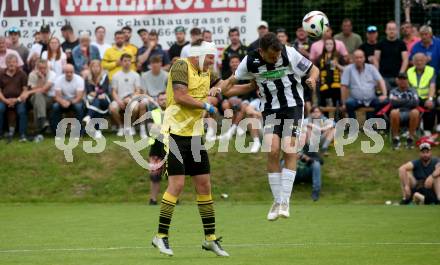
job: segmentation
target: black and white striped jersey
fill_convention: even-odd
[[[300,106],[304,106],[303,91],[303,87],[301,83],[301,78],[308,74],[312,66],[311,62],[303,56],[293,47],[284,47],[278,60],[275,64],[270,64],[264,61],[257,50],[251,52],[243,59],[235,73],[236,80],[251,80],[255,79],[259,89],[259,93],[262,99],[263,109],[268,110],[279,110],[291,107]]]

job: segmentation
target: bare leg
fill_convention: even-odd
[[[400,124],[400,113],[399,109],[393,109],[390,114],[391,125],[392,135],[393,138],[399,136]]]

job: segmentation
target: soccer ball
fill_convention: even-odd
[[[302,22],[303,28],[308,34],[310,36],[316,38],[321,37],[324,32],[328,29],[329,25],[329,21],[327,17],[323,12],[319,11],[312,11],[307,14],[304,17]]]

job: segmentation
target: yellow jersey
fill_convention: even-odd
[[[101,63],[103,68],[104,69],[108,71],[109,80],[111,81],[112,78],[114,74],[123,69],[121,68],[123,67],[117,65],[117,63],[120,59],[121,56],[126,53],[131,55],[132,56],[132,60],[131,69],[136,72],[136,53],[133,53],[133,49],[127,48],[127,46],[125,46],[121,49],[120,49],[115,46],[110,47],[112,48],[107,49],[105,53]]]

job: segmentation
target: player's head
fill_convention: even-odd
[[[420,155],[420,159],[424,162],[428,162],[432,157],[431,145],[429,143],[425,142],[419,145]]]
[[[215,61],[215,57],[217,53],[217,49],[214,43],[212,42],[206,42],[200,39],[191,44],[190,52],[189,53],[189,57],[193,64],[197,66],[200,71],[206,71],[210,68],[209,67],[213,65]]]
[[[130,54],[125,53],[121,55],[120,59],[121,63],[120,61],[122,67],[124,71],[128,71],[130,70],[132,57]]]
[[[232,73],[234,73],[237,69],[239,65],[241,60],[240,61],[240,56],[236,55],[238,54],[232,54],[234,55],[230,56],[229,61],[229,65]]]
[[[158,105],[160,106],[163,111],[166,107],[166,93],[164,92],[160,92],[162,93],[159,93],[157,100]]]
[[[277,61],[281,55],[281,52],[283,48],[282,44],[274,33],[270,32],[269,32],[262,37],[259,42],[259,48],[258,50],[261,56],[265,62],[273,64],[277,62]]]

